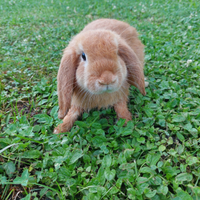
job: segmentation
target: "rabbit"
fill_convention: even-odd
[[[118,118],[122,118],[126,120],[126,122],[132,120],[132,116],[127,107],[128,98],[130,85],[136,86],[143,95],[146,95],[145,88],[145,81],[143,69],[144,57],[144,46],[138,38],[138,34],[135,28],[124,22],[113,19],[98,19],[86,25],[84,29],[72,39],[67,47],[65,48],[57,76],[57,85],[59,108],[58,117],[64,121],[53,130],[55,134],[66,132],[70,130],[77,119],[84,111],[88,111],[93,108],[106,108],[113,105]]]

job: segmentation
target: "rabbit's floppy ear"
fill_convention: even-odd
[[[58,117],[61,119],[63,119],[67,113],[71,105],[71,102],[73,91],[75,80],[75,76],[76,70],[78,63],[78,58],[76,54],[76,52],[77,51],[73,50],[69,45],[64,51],[63,57],[62,57],[60,66],[58,71],[57,80],[57,88],[58,94],[59,108]]]
[[[121,40],[120,39],[118,46],[118,53],[121,58],[122,58],[126,65],[128,73],[128,75],[127,79],[129,84],[133,85],[137,88],[138,88],[140,92],[144,95],[146,95],[145,86],[145,82],[143,68],[142,64],[135,53],[131,48],[125,41]]]

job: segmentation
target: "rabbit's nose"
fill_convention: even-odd
[[[116,77],[115,79],[110,81],[109,79],[109,81],[103,80],[98,80],[98,83],[101,85],[110,85],[115,83],[116,81]]]
[[[114,84],[117,80],[117,79],[116,75],[112,74],[112,72],[107,72],[109,71],[103,73],[98,81],[99,84],[102,85],[109,85]]]

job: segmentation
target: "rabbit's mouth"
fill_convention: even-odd
[[[102,89],[102,93],[112,93],[117,91],[119,89],[112,86],[108,85],[107,85]]]
[[[91,90],[89,87],[88,89],[91,94],[98,94],[96,95],[100,94],[109,93],[113,93],[119,90],[119,88],[115,85],[105,85],[101,86],[103,85],[99,86],[99,85],[95,87],[96,88]]]

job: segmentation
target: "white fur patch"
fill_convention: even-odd
[[[122,75],[122,82],[126,79],[127,75],[127,71],[126,66],[125,66],[124,70],[122,65],[122,63],[121,65],[119,58],[118,60],[118,64],[120,71],[120,72]]]
[[[115,36],[114,41],[115,43],[118,48],[118,43],[119,45],[117,38]]]
[[[148,87],[149,86],[149,82],[146,82],[145,80],[145,87]]]
[[[55,128],[53,132],[54,134],[58,134],[58,132]]]
[[[78,46],[80,51],[83,51],[83,47],[81,43],[79,43]],[[80,52],[79,51],[79,53],[80,53]]]

